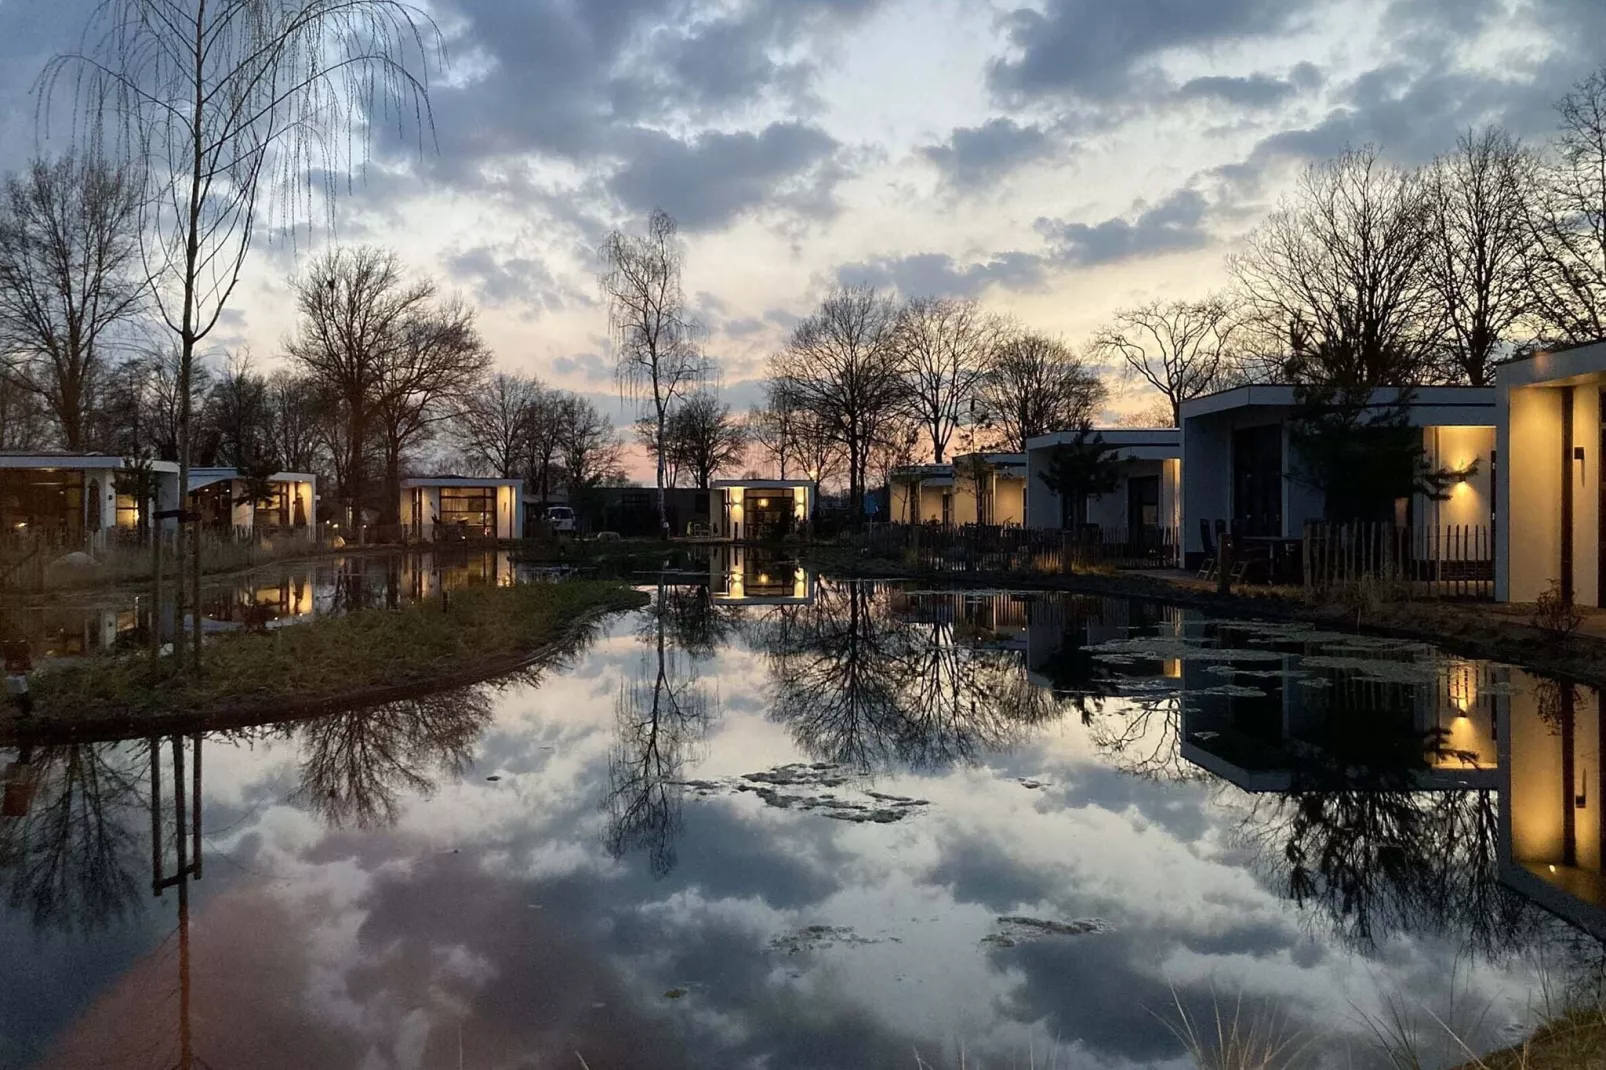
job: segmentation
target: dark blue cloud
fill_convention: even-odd
[[[984,185],[1022,164],[1049,156],[1055,149],[1055,142],[1043,129],[1034,125],[1022,125],[1007,117],[997,117],[977,127],[956,128],[946,143],[925,147],[921,154],[938,167],[948,181],[962,188],[971,189]]]

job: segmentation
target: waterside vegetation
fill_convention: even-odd
[[[369,610],[266,632],[222,636],[204,646],[202,672],[174,678],[165,661],[154,666],[143,656],[92,659],[43,669],[32,680],[34,708],[29,730],[69,731],[204,715],[211,719],[246,721],[260,711],[282,720],[299,712],[311,714],[344,705],[393,699],[440,687],[456,686],[516,668],[609,611],[640,607],[647,597],[617,582],[585,581],[468,589],[393,610]]]

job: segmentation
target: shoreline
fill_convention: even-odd
[[[0,746],[31,745],[129,739],[186,732],[234,730],[301,721],[339,712],[362,709],[493,681],[563,655],[585,640],[586,633],[611,614],[642,608],[650,597],[626,586],[612,586],[570,616],[556,622],[526,648],[486,655],[424,678],[416,678],[396,683],[370,683],[327,694],[224,700],[199,709],[180,706],[152,710],[137,703],[111,707],[78,717],[37,711],[26,719],[8,711],[0,719]],[[141,699],[159,701],[169,681],[155,681]],[[241,641],[271,640],[273,636],[249,636]],[[373,610],[374,615],[393,611]]]
[[[985,587],[1023,591],[1058,592],[1155,601],[1230,615],[1317,624],[1340,630],[1429,643],[1458,656],[1502,663],[1606,690],[1606,639],[1578,633],[1565,638],[1547,633],[1527,622],[1519,610],[1487,602],[1417,601],[1380,601],[1358,613],[1335,603],[1312,604],[1276,591],[1251,588],[1227,596],[1171,577],[1136,571],[1048,576],[1006,573],[949,573],[913,569],[885,560],[836,560],[833,555],[806,555],[805,561],[823,576],[910,581],[959,588]]]

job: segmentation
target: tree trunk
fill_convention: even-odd
[[[660,538],[666,542],[669,538],[669,526],[665,485],[666,406],[660,403],[657,407],[656,468]]]
[[[386,446],[386,459],[385,500],[382,504],[381,512],[382,522],[387,525],[400,525],[400,443],[388,438]]]
[[[348,464],[347,495],[349,503],[348,531],[357,543],[362,543],[364,525],[362,503],[363,475],[362,452],[366,428],[364,419],[360,413],[361,403],[360,398],[352,407],[350,422],[348,446],[349,453]]]

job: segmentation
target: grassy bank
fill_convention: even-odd
[[[1570,1011],[1545,1023],[1530,1037],[1520,1044],[1464,1064],[1459,1070],[1606,1070],[1606,1011],[1597,1006]]]
[[[1216,593],[1214,584],[1142,572],[1097,571],[1067,575],[921,572],[894,561],[866,558],[830,547],[817,547],[807,557],[808,564],[827,575],[912,579],[936,585],[1001,587],[1047,590],[1153,600],[1219,613],[1301,621],[1431,642],[1463,656],[1502,661],[1606,689],[1606,640],[1587,635],[1558,636],[1530,624],[1532,607],[1476,602],[1393,599],[1376,590],[1355,591],[1340,600],[1312,602],[1299,589],[1240,586],[1225,597]]]
[[[617,583],[588,581],[495,588],[474,588],[452,593],[447,604],[437,598],[396,610],[372,610],[256,634],[241,634],[217,638],[204,648],[204,673],[169,679],[164,665],[154,671],[144,657],[94,659],[44,670],[32,677],[36,727],[67,727],[76,722],[281,710],[287,712],[350,700],[372,700],[390,693],[457,682],[515,667],[531,652],[562,637],[602,612],[642,605],[646,597]]]

